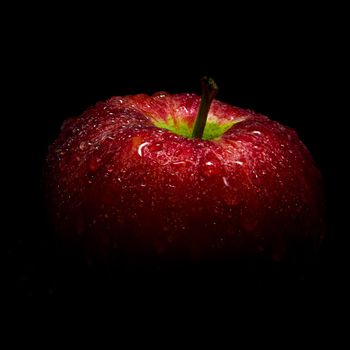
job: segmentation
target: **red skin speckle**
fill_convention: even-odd
[[[230,106],[215,100],[209,112],[221,121],[241,120],[217,140],[205,141],[185,138],[153,125],[153,118],[166,120],[168,115],[193,125],[201,99],[196,95],[158,93],[152,96],[140,95],[112,98],[89,109],[80,116],[66,121],[57,140],[51,145],[47,157],[46,177],[49,205],[58,234],[67,242],[74,243],[89,256],[108,260],[137,259],[182,260],[229,259],[256,257],[278,260],[286,258],[293,254],[310,253],[319,243],[324,231],[323,216],[323,202],[321,177],[308,151],[293,130],[254,112]]]

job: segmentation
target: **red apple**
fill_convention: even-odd
[[[60,134],[49,150],[47,158],[47,192],[54,223],[61,238],[83,250],[87,256],[111,260],[144,261],[149,258],[161,261],[194,261],[259,257],[276,260],[313,253],[323,235],[323,203],[321,177],[309,152],[293,130],[252,111],[231,106],[213,99],[216,90],[212,82],[204,86],[204,95],[199,113],[201,98],[195,94],[171,94],[160,92],[150,96],[143,94],[112,98],[89,109],[80,116],[65,121]]]

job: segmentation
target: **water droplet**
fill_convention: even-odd
[[[168,93],[161,91],[160,92],[154,93],[152,97],[159,98],[163,98],[167,96],[168,94]]]
[[[157,143],[155,143],[148,146],[148,150],[151,152],[158,152],[162,150],[163,148],[163,144],[159,142]]]
[[[227,178],[225,177],[222,178],[224,183],[226,187],[230,187],[230,185]]]
[[[146,187],[147,185],[143,183],[141,183],[140,186],[142,187]]]
[[[176,149],[174,153],[176,155],[174,156],[178,156],[181,155],[183,151],[181,147],[180,147]]]
[[[211,176],[215,175],[221,172],[221,163],[214,153],[208,153],[201,162],[201,168],[203,175],[208,177]]]
[[[173,162],[172,165],[174,165],[178,167],[181,167],[186,165],[186,161],[176,161],[178,162]]]
[[[241,161],[233,161],[234,163],[239,165],[243,165],[243,162]]]
[[[254,130],[253,132],[252,130],[252,134],[261,135],[261,132],[259,131]]]
[[[144,156],[143,155],[143,148],[149,144],[149,142],[145,142],[140,145],[139,146],[137,151],[140,157]]]

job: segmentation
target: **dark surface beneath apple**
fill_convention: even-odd
[[[130,300],[146,301],[146,296],[165,301],[171,293],[187,300],[194,300],[214,293],[228,301],[232,293],[247,292],[252,296],[256,294],[298,296],[304,300],[314,300],[316,296],[324,297],[329,290],[341,290],[345,262],[343,232],[337,219],[339,212],[337,175],[334,170],[337,155],[331,150],[335,144],[334,127],[328,121],[333,107],[330,99],[332,80],[324,47],[317,35],[310,43],[310,30],[305,20],[303,33],[289,31],[286,27],[282,38],[273,35],[273,29],[266,28],[260,32],[252,31],[234,39],[234,45],[228,44],[230,28],[224,27],[226,35],[220,34],[213,38],[208,50],[201,51],[201,42],[194,43],[193,38],[181,33],[170,42],[161,44],[144,37],[135,39],[132,35],[120,37],[111,44],[111,37],[101,33],[92,38],[91,33],[50,31],[50,40],[44,40],[44,33],[30,44],[32,54],[27,57],[23,69],[23,83],[20,95],[24,97],[26,111],[17,122],[23,126],[23,139],[26,145],[21,167],[27,171],[15,174],[15,179],[19,193],[10,206],[13,210],[13,224],[8,231],[10,238],[7,251],[10,266],[8,270],[12,299],[30,299],[77,300],[85,297],[121,295]],[[258,264],[254,262],[223,264],[189,264],[164,268],[151,265],[125,268],[85,267],[77,257],[57,247],[44,199],[42,171],[48,146],[58,135],[62,122],[68,117],[78,115],[97,102],[113,96],[141,93],[151,94],[163,90],[171,93],[188,92],[200,92],[199,79],[206,74],[214,77],[220,89],[217,98],[232,105],[254,110],[295,129],[301,139],[307,146],[321,171],[325,184],[327,234],[318,257],[312,264]],[[134,38],[135,46],[129,43]]]

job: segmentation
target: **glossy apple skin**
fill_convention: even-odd
[[[79,248],[88,258],[121,261],[145,261],[150,258],[159,261],[183,261],[228,260],[258,258],[270,260],[280,260],[309,255],[318,247],[324,233],[322,183],[320,174],[304,144],[300,141],[295,131],[252,111],[236,108],[215,100],[210,108],[209,119],[214,116],[219,120],[240,121],[218,139],[206,141],[186,138],[156,127],[152,122],[153,118],[164,119],[169,115],[193,125],[201,98],[194,94],[175,94],[158,93],[152,96],[138,95],[112,98],[89,109],[80,116],[65,121],[58,138],[49,149],[46,166],[47,195],[51,214],[59,237],[68,244]]]

